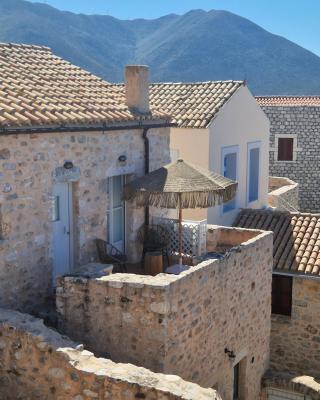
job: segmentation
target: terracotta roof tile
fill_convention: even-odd
[[[233,226],[245,228],[272,231],[274,232],[274,246],[273,253],[275,270],[296,273],[314,275],[320,276],[320,214],[291,213],[283,211],[271,210],[259,210],[247,209],[240,212]]]
[[[313,106],[315,107],[320,106],[320,96],[257,96],[256,99],[260,106],[295,106],[299,107],[304,106]]]
[[[210,82],[187,83],[157,83],[151,84],[150,93],[150,102],[151,106],[162,110],[172,116],[172,122],[177,124],[179,127],[192,128],[206,128],[221,108],[240,87],[244,85],[244,81],[208,81]],[[121,88],[124,96],[124,85],[114,85],[114,87]]]
[[[5,128],[66,125],[87,126],[145,119],[169,119],[168,113],[153,108],[151,113],[143,116],[131,112],[125,104],[121,89],[116,87],[84,70],[54,55],[49,48],[36,46],[11,44],[0,44],[0,128]]]

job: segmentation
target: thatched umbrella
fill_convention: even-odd
[[[179,159],[176,163],[169,164],[131,182],[126,185],[124,189],[124,196],[125,200],[135,200],[138,206],[152,206],[170,209],[179,209],[179,263],[182,264],[182,209],[193,208],[206,208],[221,204],[231,200],[235,197],[237,186],[237,182],[205,169],[187,163]]]

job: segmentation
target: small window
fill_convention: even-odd
[[[278,140],[278,161],[293,161],[293,153],[294,139],[292,138],[279,137]]]
[[[289,276],[273,275],[272,280],[272,313],[282,315],[291,316],[292,300],[292,277]]]
[[[253,143],[249,143],[248,148],[248,203],[258,200],[259,196],[259,186],[260,164],[260,146]]]
[[[52,222],[56,222],[60,220],[60,197],[58,196],[54,196],[53,201],[52,218]]]

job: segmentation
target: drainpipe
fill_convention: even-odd
[[[149,129],[150,128],[146,127],[143,130],[143,132],[142,137],[144,141],[145,161],[145,171],[144,169],[145,174],[148,174],[149,173],[150,157],[150,153],[149,151],[150,145],[148,136],[147,136]],[[149,224],[149,208],[147,205],[145,208],[145,225],[148,226]]]

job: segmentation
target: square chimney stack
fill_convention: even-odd
[[[126,102],[127,106],[134,112],[142,114],[146,114],[150,112],[149,101],[149,67],[144,65],[128,65],[125,69],[125,80]]]

